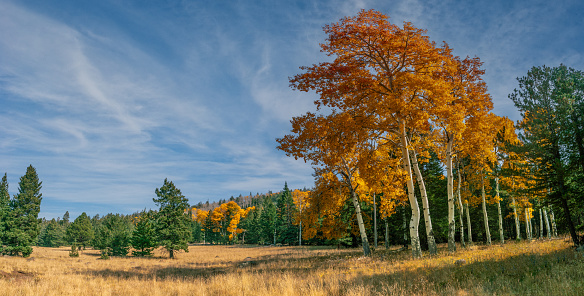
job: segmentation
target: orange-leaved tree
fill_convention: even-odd
[[[363,133],[363,129],[356,128],[361,118],[347,112],[339,113],[333,111],[330,115],[326,116],[309,113],[292,119],[293,133],[277,140],[280,144],[277,149],[283,150],[287,155],[302,159],[313,164],[317,173],[315,174],[322,182],[325,189],[330,183],[341,186],[340,193],[321,200],[326,202],[317,203],[312,200],[309,202],[313,205],[319,204],[326,208],[337,209],[339,204],[343,204],[347,198],[351,198],[354,208],[365,256],[371,255],[360,206],[360,198],[357,192],[359,175],[357,166],[359,151],[366,142],[367,135]],[[303,215],[316,214],[307,210]],[[317,191],[331,193],[331,191],[322,189]],[[319,194],[312,194],[313,197],[323,197]]]
[[[331,62],[325,62],[302,68],[305,72],[290,79],[292,87],[304,91],[315,91],[321,96],[315,102],[320,111],[323,106],[331,110],[336,110],[340,113],[349,112],[356,118],[360,118],[352,128],[369,130],[368,137],[386,138],[390,133],[400,139],[396,143],[401,150],[402,166],[406,176],[408,198],[412,211],[412,218],[410,222],[410,233],[413,255],[417,257],[421,256],[421,251],[418,230],[420,210],[414,194],[413,174],[410,161],[409,150],[419,144],[407,139],[413,134],[431,129],[430,117],[436,106],[442,106],[451,98],[449,86],[439,73],[452,66],[450,50],[445,44],[440,48],[426,36],[424,30],[416,28],[410,23],[405,23],[400,27],[390,23],[385,15],[373,10],[362,11],[357,16],[343,18],[340,22],[325,26],[324,30],[328,37],[325,44],[321,45],[322,51],[336,58]],[[429,222],[429,211],[425,211],[425,216]]]

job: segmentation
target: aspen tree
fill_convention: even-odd
[[[471,222],[469,205],[468,201],[465,202],[466,210],[467,221],[468,237],[468,242],[470,246],[473,243],[472,238]]]
[[[551,232],[550,225],[548,217],[547,208],[545,207],[543,207],[543,214],[545,221],[547,237],[549,239],[551,239]]]
[[[326,116],[309,113],[292,119],[293,134],[280,139],[278,149],[283,150],[287,155],[297,158],[302,158],[306,161],[310,161],[315,167],[320,167],[318,175],[325,177],[324,181],[335,182],[347,190],[347,194],[335,194],[334,197],[339,201],[331,201],[331,205],[340,205],[348,197],[352,202],[354,207],[364,253],[366,257],[370,255],[369,243],[363,221],[360,204],[360,197],[357,193],[359,175],[357,166],[359,151],[366,142],[367,138],[362,129],[354,128],[358,119],[347,112],[338,113],[334,112]]]
[[[430,212],[428,198],[427,194],[424,180],[420,170],[417,158],[416,151],[412,149],[410,151],[412,163],[411,164],[414,169],[420,192],[421,196],[425,226],[427,236],[429,253],[433,255],[437,254],[437,248],[434,236],[432,224],[430,216]]]
[[[498,224],[500,240],[500,244],[504,244],[503,220],[501,207],[500,188],[499,189],[502,168],[502,164],[509,155],[509,145],[517,145],[518,141],[513,122],[505,117],[499,117],[496,126],[499,126],[496,136],[494,139],[495,143],[494,144],[496,160],[494,164],[496,192],[495,200],[496,200],[498,212]]]
[[[410,129],[423,126],[422,121],[426,117],[421,109],[429,105],[423,101],[424,89],[440,87],[432,78],[433,73],[440,70],[450,51],[447,47],[438,48],[424,36],[424,30],[418,29],[407,23],[401,28],[389,23],[387,17],[376,11],[362,11],[354,18],[343,18],[341,22],[325,26],[325,31],[328,35],[327,43],[320,46],[327,54],[336,56],[336,61],[303,68],[308,72],[291,80],[293,87],[302,90],[314,89],[322,96],[316,104],[331,107],[360,109],[361,113],[370,114],[377,111],[380,122],[374,127],[387,133],[395,133],[401,137],[403,167],[405,171],[409,171],[407,181],[409,191],[413,191],[413,182],[406,141],[407,133]],[[414,195],[408,192],[413,217],[410,224],[410,233],[412,237],[413,255],[417,257],[421,256],[418,237],[419,209]],[[348,92],[355,95],[345,96]]]
[[[461,239],[460,239],[462,247],[466,247],[465,243],[464,232],[464,222],[463,224],[464,208],[462,203],[461,190],[461,185],[462,181],[460,167],[458,164],[459,161],[457,161],[457,173],[458,177],[457,188],[457,199],[459,211],[460,231],[460,233]]]
[[[488,220],[486,205],[485,185],[484,180],[484,172],[481,176],[481,189],[482,205],[484,222],[485,228],[485,233],[488,246],[489,245],[491,245],[491,238]]]
[[[555,217],[554,213],[553,208],[550,207],[550,218],[552,226],[552,233],[553,237],[558,237],[556,221],[555,222]]]
[[[542,239],[544,237],[543,224],[543,216],[541,206],[538,211],[539,213],[539,239]]]
[[[486,86],[481,77],[485,72],[480,68],[482,64],[478,58],[466,58],[463,60],[457,57],[452,59],[453,67],[444,68],[452,71],[443,71],[444,79],[450,84],[452,100],[437,112],[438,116],[434,119],[435,124],[441,131],[441,138],[438,142],[444,146],[444,154],[446,168],[448,209],[448,241],[449,251],[453,252],[455,249],[455,207],[453,167],[453,159],[457,154],[467,155],[472,154],[467,145],[461,141],[465,131],[467,123],[473,117],[483,116],[493,108],[492,102],[490,97],[486,92]]]

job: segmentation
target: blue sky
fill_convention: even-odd
[[[288,77],[300,73],[298,67],[326,60],[318,45],[325,37],[321,27],[364,9],[376,9],[388,15],[393,23],[412,22],[415,26],[427,29],[431,40],[449,43],[456,55],[480,57],[487,72],[484,76],[495,105],[494,113],[518,120],[518,114],[507,96],[516,86],[516,77],[524,76],[532,66],[564,64],[584,71],[584,4],[580,1],[272,1],[109,1],[12,1],[0,0],[0,172],[8,174],[11,194],[16,192],[19,178],[31,163],[44,183],[40,217],[60,217],[67,209],[73,218],[85,210],[88,214],[129,213],[146,208],[155,208],[152,199],[165,178],[172,180],[192,204],[202,201],[214,201],[244,194],[282,190],[285,181],[293,188],[312,187],[312,169],[301,161],[294,161],[276,149],[275,139],[289,132],[291,117],[313,110],[314,94],[300,93],[289,88]]]

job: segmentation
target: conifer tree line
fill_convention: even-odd
[[[2,254],[28,257],[33,252],[32,245],[51,247],[72,245],[71,256],[78,256],[78,251],[91,247],[101,250],[102,258],[106,259],[110,256],[128,256],[131,249],[134,256],[150,256],[155,248],[162,247],[167,250],[170,258],[174,258],[175,253],[179,251],[188,252],[188,243],[192,241],[193,224],[190,218],[188,200],[172,182],[165,179],[163,185],[155,190],[156,196],[153,200],[160,209],[139,212],[131,215],[109,214],[102,217],[96,215],[91,218],[84,212],[71,222],[69,212],[65,212],[62,219],[38,219],[42,194],[40,193],[41,185],[34,167],[29,166],[26,173],[20,180],[18,193],[13,198],[9,198],[7,177],[5,173],[0,184],[0,245]]]

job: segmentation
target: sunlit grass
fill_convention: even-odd
[[[302,247],[191,246],[188,253],[180,253],[175,260],[167,259],[163,250],[157,250],[154,258],[115,258],[100,261],[98,250],[84,250],[78,258],[68,257],[69,248],[36,248],[30,258],[0,257],[0,295],[245,295],[504,295],[508,294],[529,295],[584,295],[584,258],[573,250],[569,241],[559,240],[509,243],[504,246],[474,246],[449,255],[444,245],[437,256],[412,260],[410,251],[386,250],[380,248],[369,258],[363,257],[358,249],[334,249]],[[467,264],[456,265],[455,261],[463,258]]]

